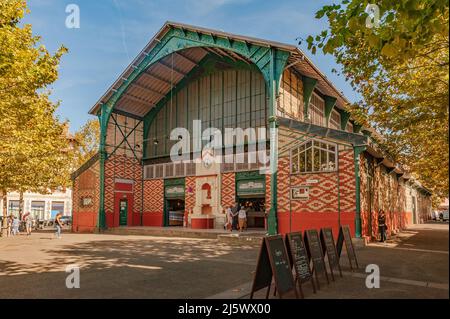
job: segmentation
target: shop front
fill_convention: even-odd
[[[164,182],[164,226],[176,226],[181,227],[184,225],[185,207],[185,181],[184,177],[179,179],[166,179]]]
[[[252,171],[248,172],[237,172],[235,177],[236,179],[236,190],[237,200],[241,207],[244,207],[247,213],[247,228],[265,228],[266,224],[265,215],[265,175],[261,175],[258,171]]]

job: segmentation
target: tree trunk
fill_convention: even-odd
[[[19,200],[19,219],[21,222],[22,218],[24,211],[24,196],[23,191],[20,191]]]
[[[7,235],[7,191],[5,190],[1,190],[1,194],[3,203],[3,214],[2,227],[1,225],[2,230],[1,233],[2,237],[6,237]]]

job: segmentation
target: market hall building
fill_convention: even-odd
[[[73,232],[91,232],[114,227],[139,226],[209,228],[223,228],[225,220],[224,209],[239,201],[249,207],[247,227],[263,229],[267,225],[270,234],[332,226],[336,235],[339,225],[350,225],[353,236],[374,239],[377,233],[377,213],[380,208],[385,209],[389,231],[395,232],[410,224],[425,221],[431,212],[430,192],[413,179],[399,164],[393,162],[372,140],[374,129],[359,126],[346,110],[347,100],[306,56],[294,46],[182,24],[167,22],[89,112],[99,118],[101,129],[99,153],[73,174]],[[278,128],[267,143],[270,161],[268,170],[261,169],[261,163],[248,160],[254,155],[250,146],[237,147],[247,160],[242,163],[228,163],[205,165],[204,161],[173,162],[169,156],[171,148],[177,141],[170,138],[171,131],[178,126],[193,132],[193,120],[200,120],[202,129],[213,127],[225,132],[225,128]]]

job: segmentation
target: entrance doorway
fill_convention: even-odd
[[[181,227],[183,226],[185,207],[185,200],[180,198],[175,198],[171,199],[166,199],[166,206],[167,226],[177,226]]]
[[[245,197],[239,197],[238,202],[242,208],[243,206],[247,213],[247,228],[258,228],[265,229],[265,198],[258,196],[252,197],[254,196],[247,196]]]
[[[120,208],[119,215],[119,225],[122,226],[127,226],[128,224],[128,200],[126,199],[121,199],[119,203],[119,210]]]

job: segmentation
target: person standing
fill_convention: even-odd
[[[30,236],[32,231],[33,218],[31,216],[29,212],[25,214],[24,218],[26,229],[27,236]]]
[[[11,214],[10,216],[7,217],[7,237],[10,237],[12,233],[12,223],[13,219]]]
[[[235,206],[232,209],[232,218],[233,216],[232,225],[232,229],[234,229],[238,230],[238,215],[240,208],[240,207],[239,203],[235,202]]]
[[[55,224],[56,231],[55,234],[56,238],[60,239],[61,237],[62,227],[62,223],[60,219],[62,214],[63,213],[58,213],[55,218],[54,224]]]
[[[384,211],[381,209],[380,208],[378,215],[378,225],[380,236],[380,242],[384,242],[386,239],[386,219]]]
[[[225,211],[226,215],[225,231],[226,230],[230,230],[232,233],[233,227],[232,229],[233,222],[233,218],[232,207],[230,206],[228,206]]]
[[[12,235],[14,236],[19,235],[19,231],[20,221],[15,215],[14,218],[12,222]]]
[[[246,214],[245,207],[241,207],[238,214],[239,226],[239,231],[242,232],[245,226],[247,217]]]

